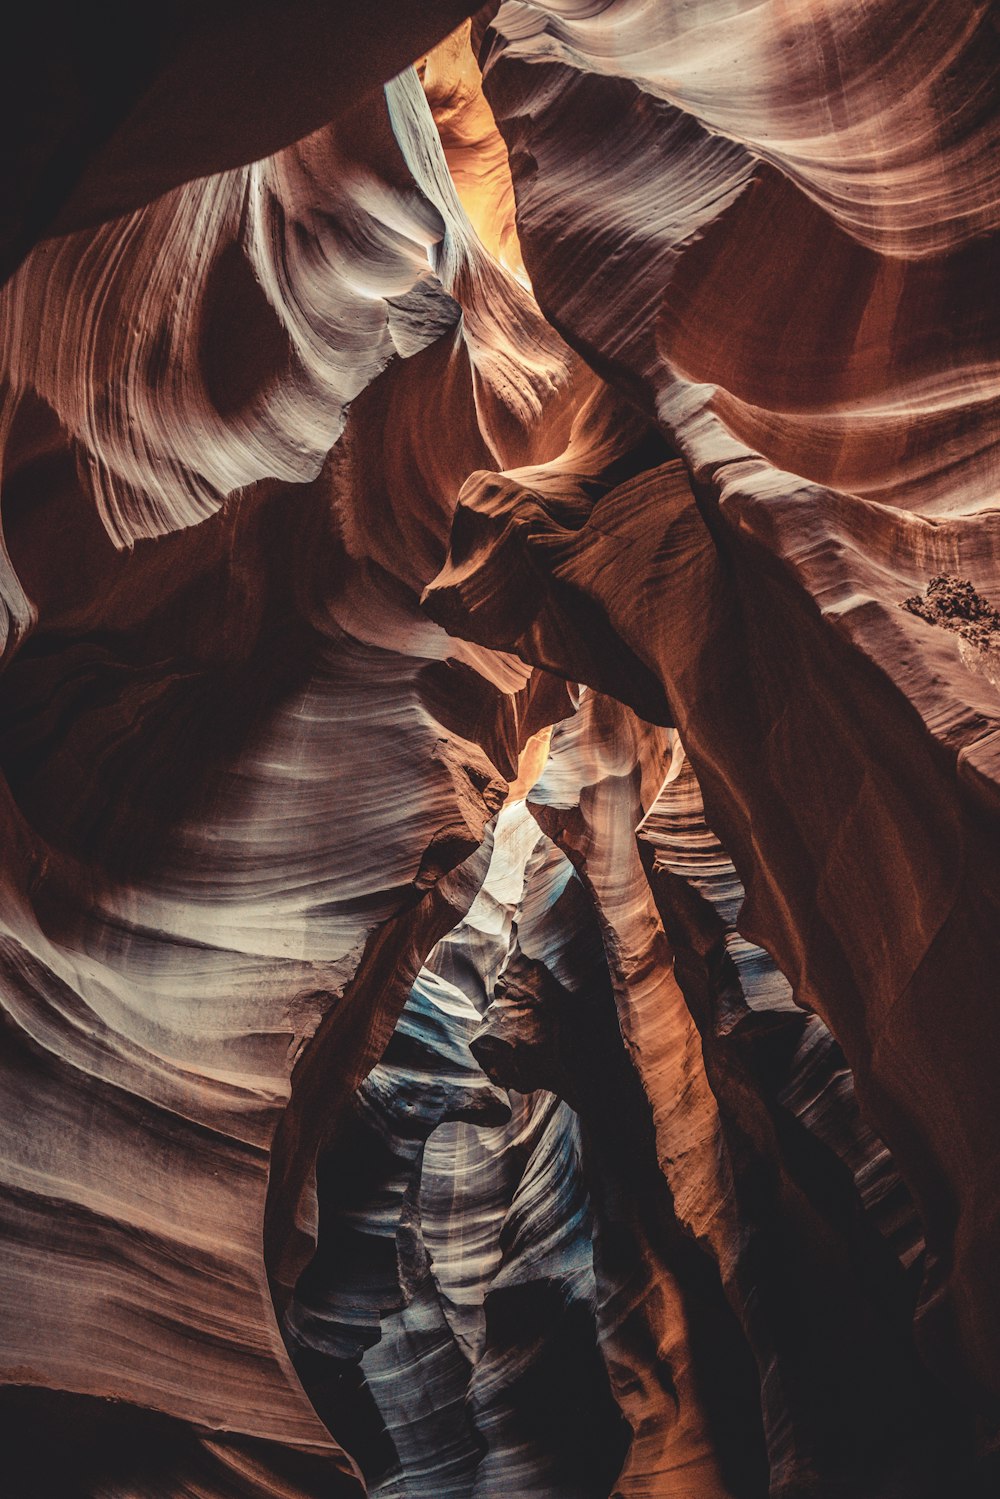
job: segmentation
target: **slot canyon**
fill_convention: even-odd
[[[991,0],[446,0],[69,6],[41,0],[10,27],[3,66],[8,168],[0,235],[0,1499],[994,1499],[1000,1492],[1000,11]]]

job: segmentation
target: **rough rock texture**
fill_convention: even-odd
[[[997,525],[1000,28],[987,0],[605,0],[442,4],[161,7],[154,16],[37,6],[8,40],[11,175],[0,224],[0,1304],[0,1496],[20,1499],[498,1499],[986,1499],[1000,1480],[1000,1028],[994,980],[1000,961],[1000,532]]]

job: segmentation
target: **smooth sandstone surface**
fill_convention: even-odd
[[[43,4],[11,38],[11,179],[0,224],[0,886],[0,1493],[12,1499],[331,1499],[988,1499],[1000,1478],[1000,1011],[1000,537],[999,520],[1000,28],[992,5],[970,0],[507,0],[501,5],[214,7],[73,18]]]

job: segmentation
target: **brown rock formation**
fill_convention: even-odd
[[[0,1072],[0,1416],[3,1499],[309,1499],[370,1491],[388,1499],[940,1499],[992,1493],[1000,1389],[998,895],[1000,532],[997,527],[1000,30],[986,0],[693,0],[503,5],[170,7],[146,16],[36,8],[11,41],[11,177],[0,235],[0,817]]]
[[[351,1],[333,8],[304,0],[280,8],[256,5],[235,10],[216,0],[192,8],[176,0],[140,14],[117,2],[82,17],[73,6],[47,1],[10,19],[2,76],[9,179],[0,243],[0,275],[8,275],[40,234],[64,232],[130,212],[183,183],[263,158],[343,115],[444,35],[474,7],[446,0],[396,13],[387,6]]]
[[[576,346],[653,417],[682,458],[591,498],[554,473],[470,479],[453,533],[451,559],[428,603],[451,628],[558,666],[649,711],[651,676],[661,684],[703,787],[707,808],[747,886],[741,928],[775,954],[800,1003],[823,1015],[844,1047],[870,1120],[892,1147],[926,1221],[928,1256],[919,1325],[926,1356],[947,1375],[999,1389],[1000,1314],[991,1270],[998,1220],[992,1170],[1000,1142],[993,1059],[1000,1041],[992,995],[997,907],[995,748],[998,703],[989,655],[897,607],[939,572],[966,578],[988,599],[999,597],[989,464],[997,429],[990,374],[996,362],[994,190],[985,188],[997,116],[981,91],[964,92],[997,42],[986,7],[935,6],[932,19],[894,4],[872,8],[863,27],[848,8],[703,7],[695,20],[665,15],[640,48],[645,8],[621,3],[588,20],[511,5],[498,17],[485,86],[510,151],[523,255],[541,308]],[[843,57],[836,97],[845,101],[842,126],[820,125],[815,91],[835,50]],[[528,564],[536,581],[517,618],[486,580]],[[568,635],[563,616],[603,619],[599,664]],[[880,23],[897,37],[886,68],[868,68]],[[767,129],[778,58],[788,58],[780,109]],[[734,94],[724,60],[740,46],[743,84]],[[596,447],[587,473],[599,477],[606,460]]]

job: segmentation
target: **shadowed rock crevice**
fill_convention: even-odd
[[[989,0],[745,0],[363,4],[74,10],[42,1],[5,32],[10,173],[0,223],[0,1334],[0,1499],[568,1499],[989,1499],[998,1486],[1000,1371],[1000,843],[1000,302],[1000,36]]]

